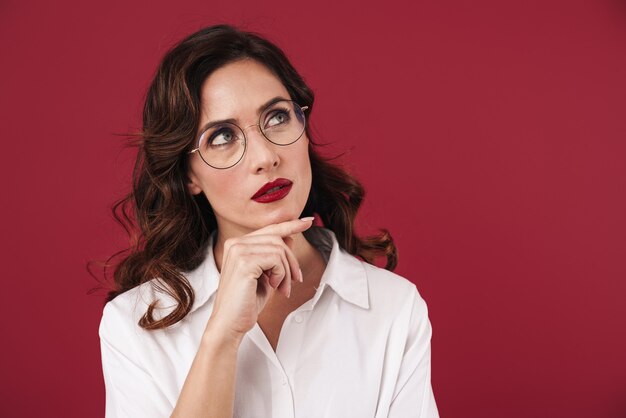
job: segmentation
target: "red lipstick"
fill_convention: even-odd
[[[261,203],[267,203],[282,199],[288,194],[292,187],[292,183],[290,180],[283,178],[279,178],[275,180],[267,183],[258,190],[252,198],[254,200]]]

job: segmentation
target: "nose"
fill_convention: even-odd
[[[253,124],[255,125],[250,125],[243,129],[247,139],[247,148],[246,153],[252,168],[254,172],[259,172],[265,170],[269,170],[273,167],[277,167],[280,161],[277,151],[277,146],[269,141],[262,133],[259,124]]]

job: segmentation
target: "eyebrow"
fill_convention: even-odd
[[[236,124],[237,120],[236,118],[231,118],[227,119],[210,121],[205,124],[199,129],[198,134],[206,130],[215,125],[223,123],[227,123]],[[290,100],[285,98],[281,96],[275,96],[257,108],[257,115],[260,115],[263,110],[269,106],[279,101]]]

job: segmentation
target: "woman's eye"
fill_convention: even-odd
[[[233,132],[227,129],[221,129],[211,135],[208,141],[209,146],[221,146],[226,145],[230,143],[234,140]]]
[[[287,123],[289,120],[289,113],[284,110],[280,110],[273,113],[267,122],[266,127],[271,127]]]

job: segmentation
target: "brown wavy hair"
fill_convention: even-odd
[[[152,283],[159,291],[167,293],[177,301],[177,307],[168,315],[158,320],[152,316],[157,302],[151,304],[139,322],[140,327],[150,330],[165,328],[178,322],[188,314],[194,301],[194,293],[190,284],[181,272],[193,270],[204,260],[210,233],[218,227],[215,216],[205,194],[192,195],[187,187],[188,153],[194,145],[200,118],[200,96],[202,83],[212,72],[228,63],[243,59],[253,59],[265,65],[280,79],[294,101],[313,110],[314,94],[290,63],[281,49],[257,34],[241,30],[229,25],[217,25],[204,28],[188,36],[168,51],[161,62],[148,89],[143,111],[142,128],[138,133],[129,135],[130,145],[138,148],[132,179],[131,191],[112,206],[113,216],[129,235],[130,247],[112,255],[104,264],[104,276],[114,257],[123,257],[115,266],[112,290],[107,291],[107,302],[130,289],[156,278]],[[393,270],[397,263],[397,251],[389,231],[382,229],[379,235],[362,238],[355,235],[354,222],[365,193],[362,185],[345,170],[317,152],[307,123],[307,134],[310,140],[309,151],[312,174],[311,190],[301,216],[315,216],[335,234],[342,249],[372,264],[377,256],[386,256],[385,269]]]

